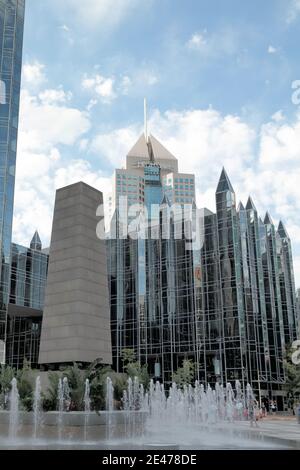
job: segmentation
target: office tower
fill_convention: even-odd
[[[241,246],[239,230],[238,216],[236,206],[236,200],[234,191],[225,169],[223,169],[219,181],[216,192],[216,205],[217,227],[219,273],[220,279],[220,290],[222,310],[222,320],[223,336],[222,340],[224,380],[227,382],[231,380],[237,380],[245,381],[246,361],[246,340],[245,317],[242,281],[242,271]]]
[[[144,204],[145,200],[145,167],[150,165],[158,165],[160,169],[160,181],[166,195],[171,204],[191,204],[195,199],[195,178],[193,174],[180,173],[178,170],[178,161],[155,137],[142,134],[134,146],[129,152],[126,158],[126,169],[116,169],[113,178],[113,191],[109,201],[109,209],[110,219],[113,215],[115,210],[121,207],[122,211],[127,212],[130,207],[135,204]]]
[[[164,212],[169,212],[170,206],[164,198],[160,205],[158,218],[151,228],[155,235],[154,239],[149,236],[145,239],[129,235],[126,239],[114,238],[109,238],[107,242],[108,250],[108,269],[110,282],[113,359],[114,366],[118,372],[122,372],[122,351],[127,348],[134,349],[137,357],[143,363],[147,363],[150,375],[167,383],[172,382],[172,374],[181,363],[183,357],[194,359],[196,347],[196,328],[193,268],[193,252],[187,248],[186,244],[188,237],[184,234],[183,222],[176,221],[172,214],[168,220]],[[175,234],[181,232],[183,236],[178,240]],[[166,237],[166,232],[170,232],[170,237]],[[137,224],[137,234],[140,228]]]
[[[122,349],[133,348],[141,361],[148,364],[150,373],[157,378],[171,381],[173,372],[178,366],[184,354],[194,357],[196,341],[192,252],[186,248],[187,237],[184,231],[183,221],[176,216],[176,204],[178,209],[185,203],[192,207],[195,197],[194,175],[182,174],[178,172],[178,163],[174,156],[159,142],[152,136],[142,135],[127,156],[126,170],[117,170],[115,184],[116,209],[111,226],[111,236],[107,240],[111,302],[111,321],[114,365],[118,371],[122,370]],[[125,210],[138,202],[147,210],[146,221],[141,217],[142,211],[131,214],[138,219],[136,225],[131,227],[135,234],[129,229],[129,235],[125,237],[119,236],[123,228],[121,220]],[[125,199],[123,207],[118,201],[120,195]],[[175,194],[182,191],[183,196]]]
[[[273,221],[269,213],[267,211],[263,223],[265,231],[262,235],[262,256],[265,291],[265,300],[268,334],[270,358],[268,358],[270,363],[270,374],[273,378],[274,382],[279,383],[284,381],[284,371],[282,359],[286,351],[282,310],[282,303],[279,276],[279,267],[277,253],[276,233]]]
[[[9,279],[10,257],[13,211],[17,143],[21,74],[25,0],[0,0],[0,363],[5,361],[5,347],[7,308],[9,293]]]
[[[297,325],[296,296],[292,256],[291,241],[284,225],[280,220],[277,232],[277,248],[279,268],[279,278],[281,294],[282,312],[284,329],[285,345],[290,346],[291,339],[296,339],[297,333]]]
[[[149,213],[150,204],[156,204],[156,212],[148,218],[152,226],[141,230],[144,221],[140,213],[135,226],[136,234],[123,236],[123,228],[119,209],[115,213],[112,225],[113,229],[107,241],[111,312],[113,364],[117,371],[123,371],[122,352],[126,348],[134,349],[137,359],[147,364],[151,378],[171,383],[173,374],[185,358],[192,359],[195,364],[195,378],[207,385],[233,383],[239,379],[244,390],[249,381],[260,399],[266,396],[276,399],[279,407],[283,409],[285,397],[284,385],[285,379],[283,364],[287,340],[290,344],[296,337],[296,301],[292,262],[291,244],[284,226],[280,222],[277,233],[269,214],[262,221],[250,196],[245,206],[241,203],[236,207],[235,193],[225,169],[221,173],[216,192],[216,214],[206,209],[198,210],[193,203],[190,219],[184,223],[177,218],[176,210],[172,209],[164,172],[159,163],[151,161],[151,151],[149,155],[150,164],[146,158],[142,165],[136,164],[143,180],[143,202]],[[187,243],[191,238],[191,232],[185,230],[187,225],[199,232],[199,243],[193,250],[187,249]]]
[[[11,249],[11,260],[10,295],[8,307],[7,326],[6,359],[6,363],[17,369],[22,368],[25,360],[30,364],[32,368],[38,367],[38,360],[41,330],[48,266],[48,250],[42,250],[42,246],[41,241],[36,231],[30,243],[30,248],[13,243]]]
[[[299,339],[300,337],[300,289],[297,289],[296,296],[296,321],[297,333]]]

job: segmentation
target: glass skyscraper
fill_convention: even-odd
[[[9,297],[10,261],[14,195],[18,124],[21,74],[25,0],[0,0],[0,363],[5,361],[5,349],[7,306]]]
[[[10,287],[7,321],[6,350],[6,363],[18,369],[22,367],[25,359],[30,363],[32,367],[38,367],[38,359],[42,319],[47,278],[48,264],[49,259],[48,250],[42,250],[42,245],[37,231],[33,237],[29,248],[16,244],[12,243]]]
[[[107,240],[111,311],[112,346],[114,366],[119,373],[123,371],[122,350],[128,348],[135,350],[137,359],[147,364],[151,378],[171,383],[173,374],[185,358],[195,362],[195,378],[205,384],[227,383],[239,380],[244,388],[249,381],[262,400],[263,396],[276,398],[279,408],[283,408],[285,375],[283,360],[286,349],[298,336],[296,297],[290,239],[281,221],[277,230],[268,212],[262,222],[250,196],[245,206],[241,202],[237,208],[235,192],[224,168],[221,173],[216,192],[216,214],[207,209],[197,210],[195,204],[191,205],[190,219],[182,221],[177,217],[164,184],[159,182],[165,175],[160,175],[159,164],[154,160],[148,165],[144,163],[144,202],[149,214],[151,204],[160,204],[150,228],[142,229],[142,218],[137,222],[135,236],[120,236],[115,224],[120,216],[117,210],[113,219],[112,236]],[[195,226],[198,230],[200,243],[192,250],[186,244],[192,240]]]

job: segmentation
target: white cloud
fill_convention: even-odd
[[[236,54],[238,52],[239,48],[238,31],[228,28],[208,34],[207,29],[202,32],[194,32],[185,45],[189,50],[194,51],[200,53],[202,57],[215,58],[225,54],[230,55]]]
[[[77,23],[90,29],[96,27],[106,31],[115,27],[122,23],[129,14],[134,11],[136,7],[140,6],[140,2],[137,0],[113,0],[113,5],[111,0],[86,0],[82,1],[76,0],[64,0],[62,3],[61,0],[56,0],[55,4],[59,4],[59,7],[68,12],[69,17],[73,17]],[[143,0],[144,7],[147,6],[148,0]]]
[[[153,72],[145,70],[145,71],[142,72],[139,77],[139,80],[143,82],[149,86],[152,86],[157,84],[159,80],[158,78]]]
[[[45,65],[39,62],[40,61],[35,61],[32,63],[26,63],[23,65],[22,72],[22,80],[23,86],[26,86],[32,88],[38,87],[43,84],[46,80],[45,71]]]
[[[95,137],[92,141],[90,146],[90,150],[101,157],[101,158],[105,158],[107,162],[111,164],[112,170],[118,167],[122,167],[125,162],[126,156],[137,139],[142,129],[138,126],[132,126],[130,127],[116,130],[105,134],[101,134]]]
[[[294,269],[294,273],[296,281],[296,288],[300,288],[300,256],[297,256],[293,258]]]
[[[37,228],[45,245],[48,244],[50,239],[55,192],[57,188],[79,181],[84,181],[99,189],[105,188],[110,189],[110,180],[99,171],[94,171],[88,161],[75,156],[72,160],[64,156],[62,146],[69,146],[73,155],[74,150],[72,146],[77,143],[79,151],[86,150],[89,141],[84,136],[90,127],[88,115],[78,109],[67,106],[71,95],[60,87],[54,90],[48,89],[41,91],[36,97],[24,88],[21,94],[20,118],[15,198],[14,230],[14,241],[27,244]]]
[[[120,95],[128,95],[133,93],[138,94],[145,91],[145,87],[151,87],[156,85],[159,80],[157,74],[149,68],[145,66],[136,71],[133,71],[131,75],[125,75],[106,77],[98,73],[91,75],[85,74],[82,80],[82,88],[94,95],[88,104],[87,109],[90,110],[97,104],[99,100],[103,103],[108,104],[110,103]]]
[[[122,94],[124,95],[128,95],[130,90],[132,86],[132,81],[130,77],[126,75],[127,76],[123,76],[121,79],[120,89]]]
[[[293,23],[298,17],[300,13],[300,0],[289,0],[288,4],[287,15],[286,20],[288,24]]]
[[[131,95],[133,94],[141,96],[145,96],[146,87],[153,87],[159,83],[159,78],[158,73],[146,64],[140,66],[136,69],[131,71],[130,75],[121,76],[118,82],[118,91],[123,95]]]
[[[278,49],[271,45],[269,45],[268,49],[268,53],[271,54],[275,54],[278,50]]]
[[[207,41],[204,35],[200,33],[194,33],[191,37],[187,42],[187,47],[191,49],[195,49],[197,50],[202,49],[207,45]]]
[[[65,105],[53,104],[49,104],[39,100],[36,96],[31,95],[27,90],[23,90],[21,94],[20,123],[20,139],[23,145],[26,143],[27,148],[36,149],[40,149],[54,145],[60,144],[71,145],[83,134],[89,130],[90,126],[88,115],[78,109],[69,107]]]
[[[114,89],[115,81],[114,77],[105,77],[99,74],[96,74],[92,76],[85,75],[82,81],[82,86],[84,90],[90,91],[100,98],[103,103],[109,103],[117,97],[116,93]]]
[[[70,33],[70,28],[65,24],[64,23],[61,27],[61,28],[63,31],[68,33],[69,31]]]
[[[264,168],[279,168],[282,172],[289,164],[289,169],[294,166],[298,167],[300,159],[300,116],[299,114],[294,124],[282,123],[278,121],[268,123],[262,126],[262,129],[260,143],[260,165]]]
[[[36,229],[39,231],[44,246],[48,245],[50,240],[55,194],[57,189],[79,181],[83,181],[102,191],[109,192],[111,185],[110,178],[103,176],[101,172],[92,169],[90,163],[82,159],[77,159],[64,161],[56,148],[52,148],[48,153],[40,154],[25,151],[20,147],[16,184],[15,208],[14,225],[14,241],[27,245]]]
[[[278,111],[274,113],[271,117],[275,122],[280,122],[286,119],[285,118],[285,117],[282,111],[283,110],[278,110]]]
[[[72,99],[72,95],[71,91],[65,92],[62,87],[61,87],[57,89],[47,89],[40,92],[38,96],[40,100],[43,105],[54,105],[62,103],[66,103]]]

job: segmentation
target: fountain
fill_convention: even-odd
[[[13,441],[16,439],[19,425],[19,395],[16,378],[13,378],[11,384],[11,390],[9,396],[9,439]]]
[[[112,380],[108,377],[107,376],[106,383],[106,409],[107,413],[106,418],[106,439],[109,443],[110,442],[113,436],[113,415],[112,413],[114,409],[114,388],[112,382]]]
[[[40,377],[36,378],[32,413],[21,412],[19,426],[19,396],[16,378],[12,380],[9,398],[9,411],[0,412],[0,429],[9,429],[1,435],[10,435],[7,441],[9,446],[32,446],[36,448],[46,447],[60,448],[85,446],[89,448],[166,449],[248,448],[252,446],[247,426],[243,426],[241,421],[246,419],[245,411],[255,398],[252,388],[248,383],[243,392],[240,382],[236,381],[234,388],[230,382],[224,386],[217,383],[214,389],[209,385],[205,388],[198,380],[194,385],[188,384],[181,387],[174,383],[167,388],[161,383],[152,381],[146,389],[137,378],[129,378],[123,394],[121,409],[115,410],[113,381],[108,377],[106,381],[106,410],[92,413],[89,379],[85,381],[83,400],[84,411],[70,412],[71,391],[66,377],[61,377],[58,382],[57,391],[57,411],[42,413],[41,384]],[[255,441],[255,446],[268,447],[263,442]],[[6,441],[0,438],[1,445]],[[43,426],[40,424],[43,415]]]
[[[37,437],[39,428],[41,424],[41,411],[42,413],[41,406],[41,383],[39,375],[36,379],[34,395],[33,409],[34,417],[34,438],[36,439]]]
[[[84,411],[85,415],[84,428],[84,440],[87,441],[87,429],[89,422],[89,418],[91,410],[90,388],[90,384],[89,379],[86,379],[85,384],[85,389],[83,403],[84,401]]]
[[[63,420],[64,412],[69,410],[71,401],[70,400],[70,390],[67,377],[64,377],[59,379],[58,386],[57,398],[58,404],[58,432],[59,440],[63,439],[62,438],[63,424]]]

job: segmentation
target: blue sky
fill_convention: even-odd
[[[299,47],[300,17],[300,0],[271,0],[244,2],[235,0],[79,0],[27,0],[24,45],[24,55],[14,230],[14,239],[26,244],[37,227],[45,244],[49,243],[55,188],[83,179],[108,194],[113,169],[123,165],[126,154],[143,128],[143,97],[148,98],[150,130],[178,157],[182,171],[195,172],[197,179],[197,204],[214,210],[214,192],[221,169],[225,165],[239,199],[245,200],[250,192],[261,215],[268,209],[276,223],[282,218],[293,241],[297,286],[300,281],[300,104],[292,102],[292,83],[300,79]]]

